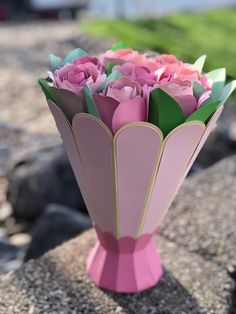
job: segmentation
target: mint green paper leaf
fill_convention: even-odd
[[[194,65],[197,70],[201,73],[206,59],[206,55],[204,55],[200,57],[195,61]]]
[[[99,119],[101,119],[100,115],[97,108],[92,96],[92,91],[89,86],[85,84],[84,87],[85,96],[86,102],[88,113],[98,118]]]
[[[83,50],[79,48],[72,50],[65,58],[63,64],[64,62],[64,65],[68,63],[72,63],[74,59],[87,55],[89,54]]]
[[[122,41],[118,42],[114,44],[113,45],[111,48],[112,51],[116,51],[122,49],[130,48],[128,44],[126,42]]]
[[[225,83],[226,75],[226,69],[224,68],[219,68],[221,69],[217,69],[205,74],[205,76],[209,79],[213,81],[212,91],[211,95],[213,99],[218,99],[223,88]]]
[[[57,104],[57,101],[50,91],[50,87],[45,79],[40,78],[39,77],[38,82],[43,91],[46,98],[46,99],[50,99],[51,100],[56,104]]]
[[[198,101],[201,96],[206,90],[202,85],[197,82],[193,82],[193,92],[194,96]]]
[[[161,89],[157,88],[151,92],[150,96],[148,121],[153,124],[160,128],[164,136],[165,136],[172,130],[179,125],[183,123],[185,119],[183,111],[179,105],[174,99]]]
[[[105,87],[106,89],[107,84],[112,80],[117,80],[122,77],[122,75],[117,69],[116,71],[112,72],[102,84],[98,87],[97,91],[98,93],[102,91]]]
[[[107,67],[107,73],[109,76],[112,72],[113,67],[117,65],[115,62],[110,62]]]
[[[64,63],[63,62],[59,57],[53,54],[49,54],[49,58],[52,71],[54,71],[59,68],[63,66]]]
[[[186,120],[186,122],[193,121],[200,121],[206,123],[208,120],[216,110],[219,107],[220,101],[212,101],[211,99],[210,103],[208,98],[199,108],[198,110],[197,110],[189,116]]]
[[[223,105],[235,89],[236,87],[236,80],[233,80],[233,81],[227,84],[223,89],[219,98],[220,98],[221,102],[220,104]]]

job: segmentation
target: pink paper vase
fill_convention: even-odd
[[[68,156],[92,221],[98,236],[98,241],[88,258],[87,267],[87,272],[91,279],[100,287],[116,292],[135,293],[156,285],[163,273],[161,262],[152,236],[159,226],[180,186],[192,165],[209,134],[215,126],[222,111],[222,106],[213,115],[207,125],[198,121],[193,121],[181,124],[164,138],[160,129],[150,123],[142,122],[130,123],[124,126],[114,135],[102,121],[86,113],[79,113],[75,115],[70,123],[60,108],[51,101],[47,101],[61,135]]]

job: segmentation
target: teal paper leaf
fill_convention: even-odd
[[[54,71],[59,68],[63,66],[64,64],[62,60],[57,56],[53,54],[50,54],[49,57],[51,67],[52,71]]]
[[[68,54],[65,58],[63,64],[64,62],[64,65],[68,63],[72,63],[74,59],[87,55],[89,54],[83,50],[79,48],[78,48],[76,49],[75,49]]]
[[[205,76],[209,79],[213,81],[212,91],[211,96],[213,99],[218,99],[223,88],[225,83],[226,75],[226,69],[224,68],[220,68],[205,74]]]
[[[113,72],[112,72],[102,84],[98,87],[97,91],[98,93],[102,91],[102,90],[106,88],[107,84],[112,80],[117,80],[122,77],[122,74],[117,70]]]
[[[126,42],[122,41],[118,42],[114,44],[113,45],[111,48],[112,51],[116,51],[122,49],[130,48],[128,44]]]
[[[220,104],[223,105],[235,89],[236,87],[236,80],[233,80],[233,81],[227,84],[223,89],[219,98],[220,98],[221,102]]]
[[[193,92],[194,96],[198,101],[201,96],[206,90],[202,85],[197,82],[194,82],[193,85]]]
[[[194,65],[196,69],[199,69],[197,70],[201,73],[206,59],[206,55],[204,55],[200,57],[195,61]]]
[[[151,92],[150,96],[149,107],[149,112],[148,121],[153,124],[160,128],[164,136],[165,136],[170,132],[176,127],[184,122],[185,118],[184,119],[184,114],[180,106],[174,99],[161,89],[157,88]]]
[[[85,84],[84,87],[85,96],[86,102],[88,113],[98,118],[99,119],[101,119],[99,112],[93,99],[92,95],[92,91],[89,86]]]
[[[209,98],[198,108],[200,109],[197,110],[189,116],[186,120],[186,122],[193,121],[200,121],[206,123],[219,106],[220,105],[220,101],[215,101]]]

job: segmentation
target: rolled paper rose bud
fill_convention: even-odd
[[[131,122],[147,121],[147,100],[144,95],[143,90],[139,82],[133,80],[127,77],[123,77],[118,80],[111,81],[103,91],[99,94],[94,94],[93,97],[94,100],[102,120],[109,128],[112,132],[114,134],[124,125]]]
[[[72,64],[67,64],[60,68],[55,71],[53,76],[56,87],[69,90],[77,94],[79,94],[83,88],[86,83],[94,92],[106,79],[106,74],[100,70],[101,66],[97,58],[93,58],[89,56],[83,56],[75,59]]]
[[[111,50],[106,51],[105,53],[101,55],[100,60],[100,61],[104,67],[107,67],[109,63],[119,64],[130,63],[139,63],[144,61],[145,59],[145,55],[140,53],[139,52],[129,48],[124,48],[126,49],[120,49],[115,51]]]

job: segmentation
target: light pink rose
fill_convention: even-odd
[[[158,85],[175,100],[181,107],[186,118],[199,108],[203,103],[205,101],[210,97],[211,91],[211,86],[207,79],[202,80],[195,77],[196,73],[192,72],[187,74],[182,75],[178,75],[177,78],[172,80],[167,83]],[[200,83],[204,82],[203,87],[208,89],[201,96],[199,100],[196,99],[193,92],[193,82],[196,81]]]
[[[156,57],[156,62],[158,65],[158,69],[155,71],[157,83],[157,86],[161,88],[173,98],[176,100],[181,107],[184,113],[185,117],[187,117],[191,114],[210,96],[212,85],[211,81],[206,77],[200,74],[193,64],[184,63],[180,61],[173,55],[160,55]],[[207,91],[197,102],[193,92],[193,82],[197,82],[203,86]]]
[[[54,81],[57,87],[60,88],[67,89],[77,94],[79,94],[83,88],[84,85],[86,84],[94,91],[99,87],[106,78],[106,73],[101,73],[100,69],[100,64],[98,59],[87,56],[83,56],[74,60],[72,64],[67,64],[60,68],[55,71],[54,76]]]
[[[147,67],[141,64],[124,63],[123,65],[118,65],[113,68],[113,72],[114,70],[118,70],[123,76],[129,77],[133,80],[139,82],[141,86],[147,85],[148,86],[154,86],[156,83],[156,75]]]
[[[145,55],[140,53],[139,52],[129,48],[124,48],[126,49],[120,49],[116,51],[109,50],[104,53],[100,58],[101,62],[104,67],[107,67],[109,63],[122,64],[129,62],[127,63],[139,63],[145,60]]]
[[[136,81],[134,81],[127,77],[123,77],[116,81],[111,81],[105,89],[99,94],[94,94],[93,97],[99,112],[102,120],[109,128],[112,132],[114,134],[124,125],[131,122],[147,121],[147,102],[143,95],[143,91],[141,85]]]

